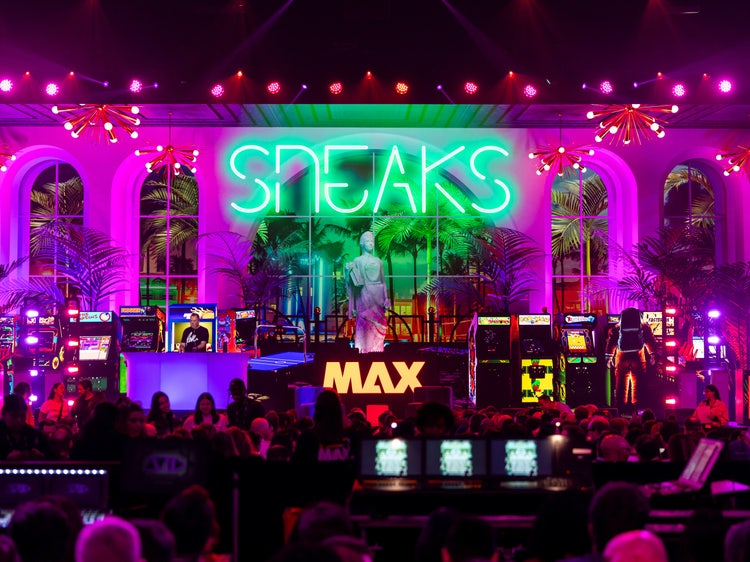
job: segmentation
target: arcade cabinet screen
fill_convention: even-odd
[[[366,439],[362,441],[359,472],[360,477],[406,477],[417,478],[421,476],[421,443],[416,440],[392,439]]]
[[[507,440],[493,439],[490,442],[490,470],[491,476],[529,478],[548,476],[552,475],[552,448],[550,442],[530,439]]]
[[[642,314],[643,319],[649,326],[654,336],[659,337],[663,336],[663,316],[661,311],[643,311]]]
[[[136,331],[130,332],[127,336],[127,349],[133,351],[146,351],[151,350],[154,338],[154,332],[142,330],[140,331]]]
[[[425,443],[425,473],[427,477],[460,477],[483,476],[487,475],[486,458],[486,440],[458,439],[427,439]]]
[[[84,361],[105,361],[108,357],[111,340],[111,336],[81,336],[80,339],[79,356],[79,360]]]
[[[567,351],[574,353],[585,353],[593,351],[589,339],[585,330],[563,330],[564,338],[564,342],[566,342]]]

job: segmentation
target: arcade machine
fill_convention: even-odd
[[[165,313],[157,306],[121,306],[120,311],[120,319],[122,326],[122,352],[163,352],[165,348],[165,342],[164,338],[166,321]]]
[[[16,350],[18,334],[18,322],[17,317],[11,316],[0,316],[0,374],[3,378],[4,393],[11,393],[13,388],[13,378],[14,366],[12,358]]]
[[[511,370],[511,315],[476,315],[472,325],[469,352],[469,402],[481,409],[490,405],[500,408],[513,406],[518,392],[515,388]]]
[[[615,371],[613,366],[608,365],[606,358],[606,347],[613,329],[619,322],[620,318],[618,314],[607,314],[603,335],[601,339],[601,345],[597,345],[597,351],[599,359],[604,366],[605,376],[605,386],[606,404],[609,406],[614,406],[616,402],[614,397],[615,387]]]
[[[672,369],[670,365],[660,365],[657,361],[657,356],[651,357],[647,355],[647,373],[651,376],[647,378],[646,392],[644,396],[648,397],[638,409],[649,407],[658,413],[663,410],[665,405],[664,401],[667,396],[676,396],[678,392],[676,369]],[[664,313],[660,310],[657,311],[642,311],[643,322],[649,326],[656,342],[656,348],[652,351],[658,355],[659,350],[668,349],[667,353],[674,353],[676,358],[678,351],[679,343],[676,337],[665,338]],[[673,317],[670,322],[674,321]]]
[[[593,314],[565,314],[560,330],[560,339],[563,365],[559,368],[565,371],[566,389],[566,403],[573,406],[591,403],[603,406],[606,402],[606,388],[603,363],[598,360],[596,353],[596,343],[595,332],[597,317]]]
[[[254,340],[256,321],[256,317],[255,310],[230,310],[219,312],[217,320],[217,340],[219,343],[216,350],[220,352],[252,352],[254,348]]]
[[[541,395],[548,395],[554,400],[558,399],[559,393],[556,397],[554,358],[555,358],[554,343],[552,337],[552,316],[547,313],[540,314],[518,314],[518,326],[520,349],[521,371],[521,403],[536,403]]]
[[[207,346],[207,352],[216,351],[217,333],[217,306],[214,304],[174,304],[169,306],[169,311],[167,336],[169,344],[168,351],[175,352],[179,351],[179,346],[182,337],[183,331],[189,327],[190,323],[190,317],[194,312],[200,316],[200,325],[206,328],[209,333],[209,340]]]
[[[13,360],[14,366],[14,384],[24,381],[31,385],[33,395],[39,400],[45,399],[47,395],[47,378],[55,382],[60,378],[53,376],[58,374],[61,365],[63,353],[62,342],[62,326],[59,316],[52,314],[41,315],[36,311],[30,310],[21,316],[18,337],[18,343]]]
[[[111,311],[81,311],[77,319],[71,319],[70,334],[66,347],[72,348],[71,359],[66,362],[64,382],[67,396],[77,397],[77,385],[82,378],[91,380],[94,392],[104,392],[108,400],[115,402],[120,395],[119,372],[119,342],[121,338],[121,325],[117,314]]]

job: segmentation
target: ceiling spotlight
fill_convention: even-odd
[[[718,87],[718,88],[720,92],[725,94],[731,92],[732,88],[732,84],[730,80],[724,79],[719,82]]]
[[[606,95],[613,93],[614,89],[612,84],[609,80],[605,80],[600,83],[600,87],[599,88],[601,92],[602,93]]]
[[[279,93],[281,89],[280,83],[278,81],[274,81],[267,84],[267,90],[270,94],[275,95]]]
[[[55,96],[59,94],[60,90],[59,86],[57,84],[53,83],[48,83],[45,88],[45,93],[49,96]]]
[[[343,89],[342,83],[338,81],[334,82],[329,85],[329,90],[331,94],[337,95],[342,93]]]
[[[685,85],[681,83],[678,83],[673,86],[672,91],[672,92],[675,97],[681,97],[685,96],[687,92],[686,89]]]
[[[236,74],[237,77],[242,77],[243,75],[243,74],[242,70],[238,70]]]
[[[523,91],[524,95],[528,98],[534,98],[537,94],[538,92],[536,88],[531,84],[527,84],[523,89]]]
[[[135,93],[139,93],[141,92],[143,88],[143,84],[140,80],[136,79],[135,79],[131,81],[129,88],[130,92]]]
[[[220,84],[216,84],[211,88],[210,92],[213,97],[217,98],[221,97],[224,93],[224,87]]]
[[[395,86],[395,90],[397,94],[401,95],[405,95],[408,91],[409,90],[409,86],[404,82],[397,82]]]
[[[368,70],[365,75],[368,80],[372,79],[373,78],[373,74],[372,72]]]
[[[478,86],[475,82],[469,81],[467,81],[464,85],[464,89],[467,94],[472,95],[476,94],[478,90]]]
[[[13,82],[9,79],[5,78],[5,79],[0,80],[0,89],[3,93],[7,93],[11,91],[13,87]]]

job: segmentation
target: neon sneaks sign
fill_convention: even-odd
[[[236,197],[229,203],[236,212],[244,214],[279,212],[290,207],[289,201],[309,198],[314,214],[320,213],[322,204],[336,214],[377,214],[383,207],[385,195],[416,214],[428,214],[428,196],[436,198],[460,214],[468,213],[490,215],[502,212],[511,202],[511,191],[506,181],[496,176],[497,160],[509,158],[509,152],[501,146],[486,144],[470,148],[464,144],[440,154],[423,144],[410,150],[395,143],[379,149],[366,144],[320,144],[312,148],[302,144],[242,144],[229,155],[230,172],[248,188],[247,197]],[[303,171],[307,173],[309,194],[289,194],[288,180]],[[373,161],[371,177],[354,180],[346,173],[357,164],[369,158]],[[447,178],[456,175],[457,168],[461,170],[461,182],[472,192],[479,195],[470,201],[456,193],[456,188]]]

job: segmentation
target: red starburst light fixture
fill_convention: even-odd
[[[194,173],[196,172],[195,164],[200,151],[192,147],[176,147],[172,145],[171,138],[171,111],[169,114],[168,137],[168,144],[165,146],[159,145],[153,148],[139,149],[135,151],[135,156],[148,155],[154,155],[145,165],[146,169],[150,172],[165,169],[172,172],[176,175],[180,174],[184,167]]]
[[[530,159],[539,159],[539,165],[536,171],[536,175],[541,175],[543,171],[554,172],[559,176],[563,176],[565,172],[565,168],[570,167],[585,172],[586,168],[580,164],[584,156],[593,156],[595,150],[583,148],[579,145],[577,146],[565,147],[562,142],[562,116],[560,116],[559,138],[557,144],[552,144],[536,149],[528,155]]]
[[[115,130],[115,125],[126,131],[129,136],[134,139],[138,137],[136,127],[140,124],[140,120],[137,116],[140,111],[138,106],[98,104],[81,104],[72,106],[53,106],[52,111],[55,115],[65,113],[71,115],[63,125],[66,130],[70,131],[73,138],[79,138],[84,132],[88,131],[94,134],[105,132],[109,142],[114,143],[118,141]]]
[[[409,87],[405,82],[397,82],[395,86],[395,90],[397,94],[402,95],[404,95],[408,93]]]
[[[716,161],[726,161],[726,166],[723,172],[724,176],[728,176],[733,172],[737,173],[745,166],[750,158],[750,148],[739,146],[735,151],[728,153],[716,155]]]
[[[4,145],[0,145],[0,172],[6,172],[8,163],[15,160],[16,156],[11,152],[8,147]]]
[[[280,93],[281,87],[279,82],[275,81],[274,82],[270,82],[267,86],[267,90],[270,94],[275,95],[279,93]]]
[[[342,93],[343,91],[343,87],[342,83],[337,81],[338,82],[334,82],[329,85],[329,90],[331,94],[337,95]]]
[[[467,94],[472,95],[476,94],[478,91],[478,85],[474,82],[469,81],[464,84],[464,90]]]
[[[646,106],[639,104],[627,104],[623,105],[607,105],[598,110],[587,112],[587,119],[599,119],[599,125],[595,137],[596,142],[602,142],[609,134],[612,142],[621,142],[626,145],[634,140],[639,144],[644,140],[649,140],[653,136],[663,138],[665,134],[663,127],[658,121],[656,115],[676,113],[679,107],[675,105],[652,105]]]

